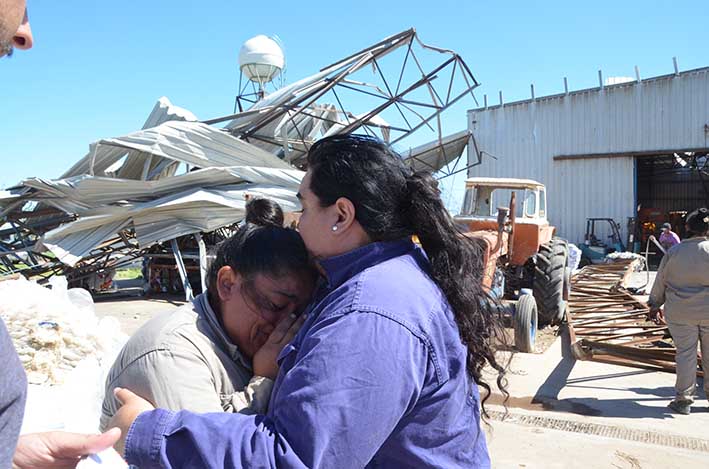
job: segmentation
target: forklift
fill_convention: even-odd
[[[583,244],[579,246],[582,254],[580,266],[592,264],[602,263],[606,255],[612,252],[624,252],[625,248],[620,233],[620,224],[609,218],[587,218],[586,223],[586,232]],[[601,227],[607,224],[610,228],[610,233],[608,241],[604,241],[598,238],[596,233],[602,231]]]

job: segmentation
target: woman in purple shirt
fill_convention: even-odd
[[[376,139],[352,135],[328,137],[317,142],[308,153],[308,171],[298,191],[303,208],[299,227],[307,247],[317,263],[322,276],[303,328],[279,356],[279,371],[267,415],[199,414],[152,409],[136,396],[119,390],[119,396],[125,403],[113,421],[128,432],[124,448],[127,461],[142,468],[161,467],[283,467],[291,468],[490,467],[490,459],[480,423],[480,400],[477,385],[489,389],[481,374],[486,363],[498,371],[498,383],[504,371],[494,357],[493,342],[500,332],[481,285],[482,246],[460,235],[442,202],[436,181],[428,174],[412,172],[390,148]],[[410,241],[414,233],[420,239],[423,250]]]

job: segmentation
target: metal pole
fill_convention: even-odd
[[[185,292],[186,301],[191,301],[194,297],[193,293],[187,274],[186,268],[176,239],[172,239],[170,242],[173,253],[183,285]]]
[[[194,236],[197,241],[199,250],[199,254],[200,274],[201,279],[202,293],[205,293],[207,290],[207,275],[208,271],[207,260],[206,245],[200,233],[195,233]]]

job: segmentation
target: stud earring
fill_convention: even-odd
[[[337,225],[333,225],[332,227],[332,231],[334,232],[338,230],[338,226]]]

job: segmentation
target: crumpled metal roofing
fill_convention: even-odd
[[[121,205],[127,202],[141,202],[164,196],[180,190],[185,190],[196,187],[207,188],[229,184],[248,182],[263,184],[273,184],[296,191],[304,172],[293,169],[280,169],[250,166],[234,166],[232,167],[210,167],[171,177],[150,181],[135,180],[82,175],[64,179],[50,180],[31,178],[22,182],[25,186],[36,190],[35,197],[68,213],[83,214],[107,205]]]
[[[48,232],[42,238],[42,245],[52,251],[62,263],[73,266],[98,245],[114,236],[118,232],[124,229],[133,228],[139,246],[146,247],[156,243],[166,241],[185,235],[200,232],[207,232],[233,224],[243,219],[245,213],[246,195],[269,198],[280,204],[284,211],[294,211],[299,209],[300,205],[296,197],[296,189],[279,187],[275,185],[243,183],[235,185],[207,189],[196,187],[147,202],[123,207],[109,207],[95,214],[82,217]]]
[[[393,132],[408,134],[423,126],[431,127],[430,121],[478,85],[460,56],[451,51],[423,44],[412,29],[389,37],[333,64],[312,75],[267,95],[242,113],[201,122],[189,111],[173,105],[166,97],[160,98],[140,130],[118,137],[101,139],[90,145],[89,151],[57,180],[30,178],[20,185],[0,192],[0,217],[14,211],[10,218],[23,225],[26,200],[40,203],[32,220],[48,230],[36,241],[37,231],[28,225],[19,226],[35,243],[34,252],[50,251],[60,262],[72,266],[81,264],[82,272],[109,267],[110,262],[95,262],[101,257],[117,259],[157,243],[200,232],[209,232],[235,223],[243,219],[246,195],[272,198],[287,211],[298,211],[297,189],[304,173],[294,168],[303,165],[308,148],[321,137],[340,133],[376,129],[387,142]],[[438,139],[410,150],[402,156],[416,169],[437,171],[460,155],[470,136],[466,131],[443,137],[439,119]],[[352,79],[350,75],[361,70],[376,69],[383,79],[381,58],[402,49],[406,54],[395,91]],[[322,100],[337,84],[351,89],[359,87],[382,103],[364,112],[354,113],[343,108],[338,96],[329,105]],[[416,44],[441,56],[446,61],[428,73],[418,64],[419,74],[414,74],[414,83],[401,83],[407,61]],[[389,124],[380,113],[388,107],[411,110],[418,105],[429,113],[413,112],[416,120],[405,127]],[[408,92],[426,87],[433,102],[426,104]],[[452,87],[456,73],[463,74],[464,86],[456,91]],[[28,249],[23,237],[20,243],[13,239],[12,250]],[[452,73],[446,80],[434,80],[443,71]],[[435,89],[439,82],[449,85],[438,94]],[[223,130],[211,124],[225,122]]]
[[[440,140],[436,140],[414,148],[407,152],[403,152],[402,156],[407,163],[415,170],[420,171],[430,171],[435,172],[460,157],[468,143],[471,134],[467,130],[452,134]]]

